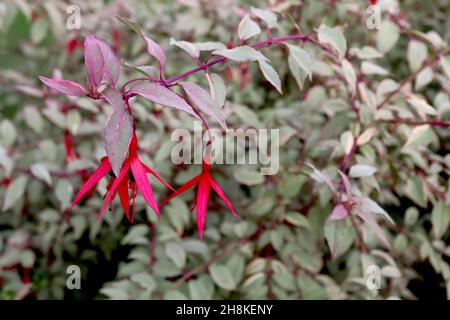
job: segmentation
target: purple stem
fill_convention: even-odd
[[[249,46],[255,49],[261,49],[272,45],[286,42],[291,41],[312,41],[312,34],[295,34],[297,35],[282,36],[284,37],[269,38],[263,41],[257,42]],[[225,61],[228,60],[226,57],[220,57],[212,61],[203,63],[199,66],[172,77],[167,80],[163,80],[157,81],[162,85],[167,87],[179,80],[200,71],[205,70],[212,66]],[[156,80],[149,78],[137,78],[129,81],[125,83],[122,87],[122,94],[125,94],[125,87],[131,83],[137,81],[143,81],[147,80],[152,81]],[[127,97],[130,98],[135,95],[132,94]]]
[[[311,39],[311,35],[297,34],[298,35],[293,35],[281,37],[273,38],[269,38],[263,41],[258,42],[249,46],[255,49],[259,49],[271,46],[272,44],[276,44],[285,42],[298,40],[299,41],[308,41]],[[204,70],[214,65],[228,60],[226,57],[220,57],[212,61],[202,64],[197,67],[170,78],[164,82],[168,85],[197,72]]]

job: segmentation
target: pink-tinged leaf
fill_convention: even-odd
[[[39,78],[44,84],[53,89],[57,91],[66,95],[73,96],[85,96],[87,92],[85,88],[81,85],[75,82],[67,80],[63,80],[51,79],[41,76],[39,76]]]
[[[85,195],[87,193],[94,187],[96,183],[106,175],[111,170],[111,166],[108,160],[104,159],[103,161],[102,159],[101,165],[94,171],[86,182],[82,187],[76,196],[69,210],[73,208]]]
[[[42,98],[44,97],[44,93],[42,89],[38,88],[40,89],[31,86],[25,85],[17,85],[15,86],[16,90],[17,90],[22,92],[33,97]]]
[[[111,106],[112,106],[113,110],[104,129],[105,148],[114,173],[117,177],[127,154],[133,133],[133,120],[122,98],[120,91],[112,88],[107,88],[102,94]]]
[[[99,41],[93,36],[89,36],[85,38],[84,46],[85,64],[87,69],[88,81],[93,88],[89,89],[97,88],[103,79],[104,75],[105,63],[103,56],[102,51],[99,45]]]
[[[153,194],[151,186],[147,177],[145,168],[137,157],[134,157],[131,162],[131,169],[136,182],[138,188],[144,199],[155,212],[159,219],[160,217],[159,209]]]
[[[347,197],[348,200],[352,200],[353,196],[352,195],[352,188],[350,182],[348,178],[345,174],[340,171],[338,171],[340,175],[346,191]]]
[[[358,209],[356,209],[355,212],[360,218],[366,222],[375,234],[380,240],[387,248],[390,248],[391,246],[385,232],[380,227],[375,217],[371,214]]]
[[[124,209],[125,215],[128,220],[128,221],[132,222],[132,219],[130,215],[130,210],[129,212],[130,207],[128,189],[128,176],[125,176],[124,178],[119,185],[118,190],[119,195],[122,207]]]
[[[234,210],[230,202],[218,184],[213,180],[211,176],[209,176],[209,184],[210,184],[212,188],[216,193],[222,200],[226,205],[230,211],[236,218],[240,219]]]
[[[348,211],[343,204],[338,204],[333,210],[331,214],[328,218],[330,220],[340,220],[346,218],[348,214]]]
[[[147,49],[150,55],[151,55],[157,59],[159,63],[161,72],[161,74],[164,69],[166,60],[166,56],[164,52],[160,46],[158,44],[148,37],[144,36],[144,38],[147,44]]]
[[[156,83],[148,82],[142,82],[131,88],[130,93],[134,93],[139,95],[155,103],[163,105],[177,109],[188,113],[198,119],[198,117],[195,113],[190,105],[182,98],[174,92],[167,88]]]
[[[173,193],[165,200],[159,205],[162,206],[166,204],[172,199],[177,196],[180,195],[186,191],[190,188],[198,183],[200,179],[200,176],[196,176],[187,182]]]
[[[120,75],[120,61],[114,53],[110,46],[101,40],[97,40],[100,49],[103,57],[104,65],[104,70],[105,74],[104,75],[108,81],[112,86],[116,85],[119,79]]]
[[[122,169],[117,177],[114,181],[111,187],[106,195],[102,208],[96,219],[99,220],[103,214],[108,205],[113,199],[119,186],[122,181],[128,174],[128,173],[130,166],[130,161],[126,161]]]
[[[146,172],[151,174],[156,178],[162,183],[170,189],[175,192],[176,192],[176,190],[168,184],[165,180],[160,177],[158,173],[154,171],[144,164],[142,164],[144,167],[146,171]]]
[[[197,193],[196,202],[196,221],[200,239],[203,240],[203,232],[206,216],[207,211],[207,207],[210,191],[210,185],[207,177],[203,176],[199,182]]]
[[[385,210],[381,208],[379,204],[369,198],[365,197],[358,197],[354,199],[356,200],[356,201],[359,205],[361,210],[369,213],[381,215],[385,217],[388,221],[394,225],[395,225],[395,223]]]
[[[219,123],[222,128],[226,129],[226,124],[222,113],[222,109],[220,105],[208,94],[208,92],[196,84],[187,82],[181,82],[180,84],[186,93],[195,105],[203,112],[212,117]]]
[[[320,183],[326,183],[334,194],[336,194],[335,188],[333,183],[330,177],[325,173],[315,168],[313,165],[306,163],[313,171],[310,175],[311,178]]]

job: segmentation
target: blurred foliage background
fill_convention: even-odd
[[[206,0],[146,1],[60,1],[2,0],[0,6],[0,210],[0,299],[388,299],[447,299],[450,295],[450,232],[449,146],[450,138],[448,127],[427,121],[450,121],[449,67],[439,59],[450,38],[449,1],[380,0],[382,29],[370,30],[366,25],[368,2],[360,0],[328,1],[279,0],[261,1]],[[70,221],[64,213],[81,185],[105,153],[101,132],[106,119],[105,106],[85,98],[69,98],[51,93],[36,77],[62,74],[63,78],[85,83],[82,39],[91,33],[109,43],[124,63],[121,83],[140,74],[131,66],[146,66],[152,63],[142,39],[114,16],[123,16],[135,21],[164,48],[168,57],[167,74],[174,75],[196,66],[186,53],[169,44],[170,38],[192,42],[217,41],[227,44],[236,40],[236,31],[243,14],[253,6],[276,11],[280,25],[275,35],[313,32],[323,24],[343,29],[347,43],[347,57],[356,71],[358,82],[355,96],[349,96],[342,71],[327,54],[313,46],[305,45],[312,58],[313,79],[300,88],[289,71],[285,47],[263,49],[282,79],[282,96],[260,74],[257,64],[229,63],[212,68],[226,80],[227,98],[224,110],[230,128],[280,128],[280,170],[275,176],[261,176],[249,166],[215,165],[213,173],[242,219],[237,221],[214,196],[206,221],[204,241],[199,240],[195,225],[195,215],[190,213],[191,191],[164,206],[160,222],[138,196],[135,224],[128,224],[118,203],[99,221],[95,221],[107,183],[103,180],[89,198],[72,210]],[[370,227],[358,220],[334,226],[336,234],[325,228],[327,217],[337,204],[329,188],[313,175],[309,163],[336,181],[349,139],[360,138],[365,131],[363,141],[348,160],[350,165],[363,164],[378,169],[374,175],[350,179],[354,192],[371,198],[387,211],[396,224],[379,221],[389,243],[380,242]],[[200,171],[197,165],[174,165],[170,160],[172,130],[182,127],[192,129],[191,120],[186,116],[138,98],[132,102],[140,138],[141,158],[172,184],[178,187]],[[66,289],[68,265],[79,265],[82,278],[80,291]],[[66,26],[69,5],[78,5],[81,10],[81,30],[69,30]],[[380,290],[371,290],[366,286],[369,265],[379,266]],[[412,73],[401,93],[397,92],[382,109],[376,106]],[[153,183],[157,199],[164,199],[169,193],[159,183]],[[421,108],[406,101],[419,96],[429,102]],[[198,73],[188,78],[207,88],[206,78]],[[437,60],[421,73],[413,74],[424,62]],[[329,253],[334,244],[337,255]]]

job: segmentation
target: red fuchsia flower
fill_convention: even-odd
[[[80,40],[76,38],[73,38],[68,41],[67,40],[66,47],[66,51],[68,54],[72,54],[77,47],[81,47],[82,48],[83,46]]]
[[[77,157],[74,153],[72,149],[72,145],[69,132],[66,128],[64,135],[64,142],[66,153],[66,162],[68,163],[72,161],[77,159]]]
[[[120,74],[120,62],[110,47],[102,41],[97,39],[93,36],[89,36],[85,39],[84,48],[85,63],[87,71],[87,88],[76,82],[67,80],[55,79],[51,79],[41,76],[39,78],[44,84],[53,89],[66,95],[73,96],[87,96],[97,99],[100,97],[98,89],[105,78],[113,88],[114,88],[118,81]]]
[[[196,207],[196,219],[199,236],[203,241],[203,231],[207,210],[207,206],[210,194],[211,188],[215,191],[218,196],[222,199],[225,204],[234,216],[239,219],[230,202],[218,184],[213,179],[210,173],[210,166],[209,162],[202,161],[202,170],[201,174],[188,181],[165,200],[161,205],[162,206],[169,202],[170,200],[186,191],[192,187],[197,186],[196,195],[192,209]]]
[[[139,190],[144,199],[155,212],[159,219],[160,216],[159,209],[150,184],[147,177],[147,173],[151,174],[172,190],[175,191],[171,186],[160,177],[157,173],[141,162],[137,154],[137,139],[135,134],[134,134],[129,147],[129,156],[125,161],[117,177],[113,174],[111,165],[107,157],[102,157],[100,165],[89,178],[77,194],[69,210],[70,210],[95,186],[97,182],[108,174],[112,176],[107,186],[107,192],[104,198],[104,202],[100,212],[97,218],[98,219],[102,216],[109,203],[110,207],[117,192],[119,193],[120,201],[125,213],[126,217],[130,222],[134,222],[134,210],[135,199]],[[131,191],[131,206],[130,201],[129,191]]]

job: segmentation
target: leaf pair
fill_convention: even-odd
[[[93,97],[99,97],[98,89],[104,79],[106,79],[112,87],[115,87],[120,77],[120,62],[110,47],[104,42],[92,36],[88,36],[85,40],[84,45],[84,50],[85,62],[87,73],[87,89],[80,84],[69,80],[55,79],[51,79],[41,76],[38,78],[47,86],[59,92],[69,96],[82,96],[89,95]]]

